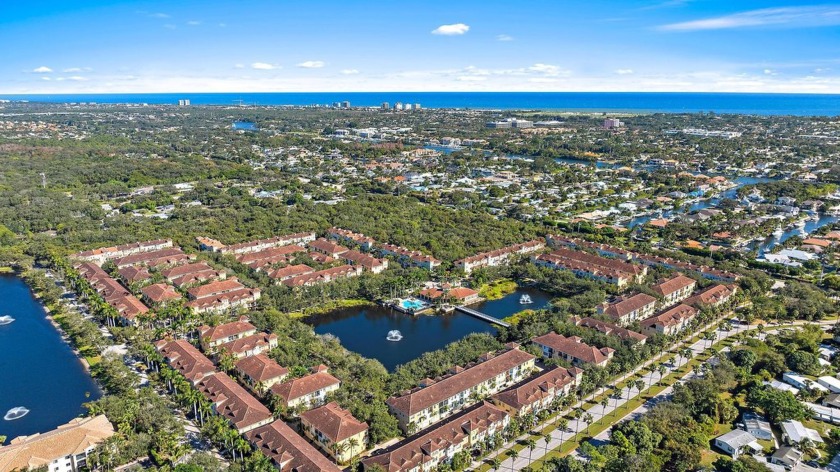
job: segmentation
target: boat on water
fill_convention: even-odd
[[[780,227],[778,227],[772,234],[776,239],[781,238],[781,237],[784,233],[784,230]]]
[[[15,319],[8,315],[2,315],[4,316],[0,316],[0,326],[6,325],[11,323],[16,320]]]
[[[804,228],[806,224],[807,220],[808,219],[800,219],[794,223],[794,227],[799,228]]]
[[[528,294],[523,294],[520,298],[519,304],[531,304],[534,302]]]

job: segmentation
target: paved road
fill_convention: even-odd
[[[565,431],[555,430],[550,433],[551,439],[547,446],[543,440],[538,440],[536,449],[532,452],[525,447],[516,458],[508,457],[505,453],[514,443],[508,443],[502,450],[503,465],[500,470],[522,470],[576,435],[576,431],[585,431],[589,423],[572,419]],[[641,394],[634,386],[628,389],[622,390],[620,399],[611,399],[607,406],[596,405],[585,411],[592,416],[591,424],[607,416],[613,425],[627,418],[638,417],[654,405],[668,398],[672,391],[670,386],[628,414],[616,411],[629,400]],[[692,351],[692,359],[712,346],[710,341],[700,340],[686,347],[684,342],[674,346],[672,350],[680,350],[687,347]],[[739,333],[756,327],[738,324],[734,324],[732,329],[728,331],[718,330],[716,343]],[[664,376],[668,376],[691,360],[677,355],[672,363],[665,364],[666,370]],[[646,372],[640,377],[646,383],[645,391],[662,377],[658,372]],[[600,440],[607,440],[609,436],[609,428],[595,437]],[[659,356],[633,371],[637,372],[658,361]],[[684,381],[693,376],[694,372],[689,372],[678,381]],[[613,383],[618,384],[633,373],[622,376]],[[470,465],[473,469],[479,467],[483,461],[477,461]],[[834,325],[836,321],[825,321],[818,323],[824,325]],[[701,333],[709,329],[708,325],[696,333]],[[525,434],[516,440],[528,438],[530,434]],[[499,453],[493,453],[488,458],[494,457]],[[768,327],[769,332],[775,331],[772,327]],[[791,324],[806,324],[804,321]],[[598,395],[587,397],[588,400]]]

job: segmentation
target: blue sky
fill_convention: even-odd
[[[0,42],[5,45],[0,62],[0,93],[155,92],[358,91],[702,91],[840,93],[840,3],[812,3],[807,0],[765,1],[741,0],[533,0],[525,2],[456,0],[392,1],[181,0],[177,1],[32,0],[0,4]]]

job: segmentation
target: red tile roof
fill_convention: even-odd
[[[255,446],[259,450],[272,460],[276,466],[283,472],[338,472],[342,470],[316,450],[312,445],[281,420],[277,420],[273,423],[255,429],[245,435]]]
[[[232,322],[222,324],[214,327],[206,326],[200,326],[198,330],[201,339],[211,343],[221,339],[224,339],[236,335],[240,335],[252,331],[256,331],[256,327],[252,325],[246,317],[241,317],[239,320]]]
[[[604,314],[619,319],[645,306],[656,303],[656,298],[644,293],[639,293],[611,304],[604,310]]]
[[[567,369],[562,367],[555,366],[514,386],[502,392],[495,394],[492,398],[513,408],[518,411],[524,407],[529,406],[546,398],[556,396],[558,392],[562,392],[569,385],[577,385],[580,381],[583,370],[575,367]]]
[[[655,292],[661,296],[666,296],[688,287],[696,283],[696,281],[681,274],[678,274],[651,287]]]
[[[533,342],[543,346],[547,346],[556,352],[565,354],[586,363],[601,364],[608,360],[610,355],[614,350],[608,347],[598,348],[589,345],[583,342],[581,338],[577,336],[567,337],[562,336],[554,332],[534,338]]]
[[[300,417],[303,423],[308,423],[332,442],[338,443],[363,432],[368,430],[368,424],[358,420],[348,411],[342,408],[335,402],[331,402],[323,406],[301,413]]]
[[[265,354],[258,354],[258,355],[244,358],[236,362],[235,366],[238,371],[248,376],[256,382],[263,382],[280,377],[285,377],[290,372],[287,368],[280,366],[277,362],[270,358]]]
[[[271,387],[271,393],[279,396],[287,403],[331,386],[340,384],[339,380],[326,372],[318,372],[296,379],[289,380]]]
[[[143,287],[141,291],[144,297],[153,302],[158,303],[181,298],[181,295],[171,286],[163,283],[159,283]]]
[[[192,288],[187,291],[191,299],[199,299],[227,292],[244,288],[244,286],[234,277],[226,280],[216,281],[200,286]]]
[[[163,340],[156,343],[157,350],[166,358],[168,364],[193,383],[215,372],[215,366],[208,358],[197,349],[185,340],[169,341]]]
[[[273,418],[272,413],[253,396],[226,374],[217,372],[199,381],[195,388],[214,404],[214,409],[216,413],[227,420],[239,431],[247,430],[259,423]]]

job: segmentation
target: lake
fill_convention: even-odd
[[[389,371],[393,371],[396,367],[419,357],[426,352],[437,350],[472,333],[497,333],[496,326],[460,312],[444,315],[409,315],[378,306],[364,306],[336,310],[328,314],[315,316],[304,320],[319,334],[331,334],[339,338],[344,347],[365,357],[379,360]],[[489,315],[503,318],[527,308],[544,308],[552,297],[547,293],[534,288],[521,288],[499,300],[483,302],[471,307]],[[390,330],[399,330],[403,337],[400,341],[389,341],[385,338]],[[522,294],[528,294],[534,303],[527,305],[518,304]]]
[[[12,275],[0,275],[0,316],[10,316],[15,319],[11,323],[0,326],[0,435],[7,435],[9,440],[17,436],[49,431],[84,413],[83,403],[97,399],[101,395],[99,389],[70,347],[46,318],[44,308],[32,294],[22,279]],[[15,407],[25,407],[30,412],[19,419],[10,421],[2,419],[7,412]]]

